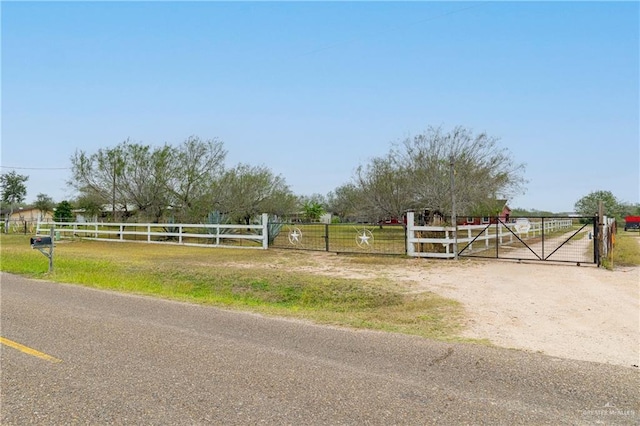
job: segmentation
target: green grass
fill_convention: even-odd
[[[636,231],[629,231],[619,230],[615,236],[615,243],[613,251],[603,262],[603,266],[611,269],[617,266],[640,266],[640,232]]]
[[[48,261],[39,251],[29,248],[29,236],[13,235],[1,235],[0,240],[0,267],[2,271],[38,278],[99,288],[257,312],[343,326],[390,331],[448,340],[466,340],[458,338],[462,323],[463,307],[457,302],[431,293],[409,294],[400,286],[385,279],[362,280],[314,273],[323,266],[323,257],[304,252],[285,250],[255,250],[220,248],[208,248],[94,241],[61,241],[56,244],[54,255],[54,272],[48,273]],[[381,267],[386,263],[396,264],[410,259],[373,257],[360,255],[339,259],[348,264],[366,267],[370,265]]]

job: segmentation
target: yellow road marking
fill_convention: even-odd
[[[18,350],[24,353],[55,363],[62,362],[62,360],[56,358],[49,355],[28,347],[18,343],[2,337],[0,337],[0,344],[3,344]]]

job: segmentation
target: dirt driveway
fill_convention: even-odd
[[[416,291],[429,290],[464,303],[468,313],[465,336],[488,339],[499,346],[538,351],[554,356],[628,366],[640,365],[640,268],[629,268],[612,271],[584,266],[516,263],[510,262],[487,261],[478,262],[459,268],[447,268],[434,274],[408,273],[405,278],[415,281]]]
[[[363,278],[385,276],[410,292],[430,291],[459,301],[465,306],[467,314],[464,337],[484,338],[499,346],[541,352],[552,356],[620,365],[636,369],[640,362],[640,268],[619,268],[613,271],[591,265],[559,264],[489,260],[469,261],[429,261],[422,259],[411,259],[397,265],[371,266],[358,265],[335,255],[317,253],[323,259],[321,269],[313,268],[316,273]]]

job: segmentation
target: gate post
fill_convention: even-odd
[[[268,213],[263,213],[261,217],[262,219],[262,247],[265,251],[266,250],[268,249],[269,239],[268,225],[269,219]]]
[[[405,242],[406,240],[406,252],[408,256],[415,257],[415,249],[413,244],[414,234],[414,212],[412,211],[407,212],[406,235]]]
[[[605,224],[604,207],[603,203],[600,199],[598,202],[598,215],[597,213],[598,219],[599,236],[598,253],[598,266],[600,266],[605,253],[605,243],[606,245],[604,228]]]
[[[594,243],[594,263],[600,268],[600,240],[602,231],[600,227],[599,219],[598,214],[592,218],[593,229],[594,235],[593,239]]]
[[[545,224],[544,217],[542,217],[541,220],[541,256],[544,261],[545,259],[544,249],[545,237]]]

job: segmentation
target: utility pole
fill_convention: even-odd
[[[453,238],[454,242],[453,244],[454,260],[458,259],[457,229],[456,203],[455,190],[455,181],[454,174],[455,176],[454,165],[454,157],[451,153],[450,162],[450,186],[452,209],[451,216],[452,220],[453,232]]]
[[[115,159],[113,164],[112,183],[112,222],[116,223],[116,217],[115,219],[116,213],[116,172],[117,174]]]

